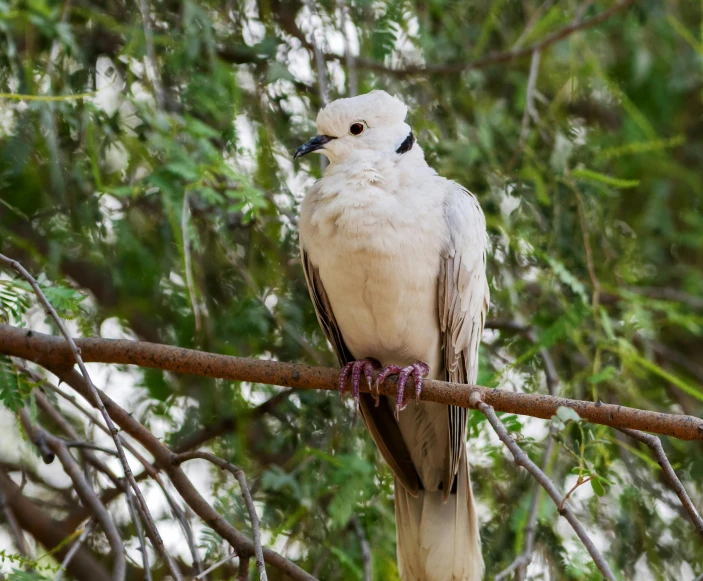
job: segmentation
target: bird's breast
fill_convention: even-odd
[[[431,376],[440,372],[441,358],[437,298],[437,281],[442,242],[445,228],[441,205],[420,199],[413,204],[375,188],[368,188],[352,199],[341,194],[317,202],[314,212],[304,210],[301,216],[301,243],[317,268],[346,344],[356,358],[373,357],[385,365],[391,363],[403,365],[422,359],[431,366]]]

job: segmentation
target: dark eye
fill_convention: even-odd
[[[352,124],[351,125],[349,129],[350,134],[356,136],[360,135],[364,130],[364,124],[360,122],[356,122]]]

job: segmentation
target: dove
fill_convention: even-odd
[[[427,163],[406,119],[408,108],[401,100],[379,89],[366,94],[331,102],[317,114],[317,135],[296,150],[295,159],[315,151],[330,160],[322,178],[308,189],[300,208],[299,234],[301,258],[310,295],[321,327],[342,366],[339,391],[351,390],[368,431],[393,473],[398,567],[402,581],[479,581],[484,569],[466,449],[467,409],[430,402],[408,402],[421,394],[423,377],[467,384],[476,384],[480,341],[490,298],[486,274],[487,233],[484,215],[476,198],[459,184],[439,176]],[[391,375],[398,375],[396,398],[379,395],[376,387]],[[367,381],[373,393],[360,392],[361,380]]]

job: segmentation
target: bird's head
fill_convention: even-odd
[[[390,155],[403,153],[413,147],[414,141],[410,127],[404,122],[408,108],[402,101],[381,90],[376,90],[363,95],[334,101],[319,112],[317,119],[318,135],[311,139],[296,150],[294,159],[310,153],[317,152],[326,155],[332,163],[365,154],[386,154]]]

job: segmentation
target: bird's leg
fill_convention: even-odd
[[[345,391],[348,376],[351,372],[351,389],[353,397],[357,406],[359,402],[360,384],[361,373],[363,372],[367,382],[369,389],[373,391],[374,384],[373,381],[373,374],[376,369],[380,367],[380,363],[374,359],[370,358],[363,359],[350,362],[343,367],[339,376],[339,385],[338,389],[341,400]],[[375,396],[378,402],[378,395]]]
[[[405,367],[401,367],[397,365],[388,365],[381,371],[376,380],[376,393],[378,393],[378,387],[385,379],[391,375],[398,374],[396,402],[395,414],[397,419],[399,411],[401,411],[407,406],[407,402],[404,398],[405,387],[408,377],[412,376],[415,383],[415,391],[416,399],[419,399],[422,388],[422,377],[429,372],[429,366],[423,362],[419,361]],[[376,402],[378,406],[378,396]]]

